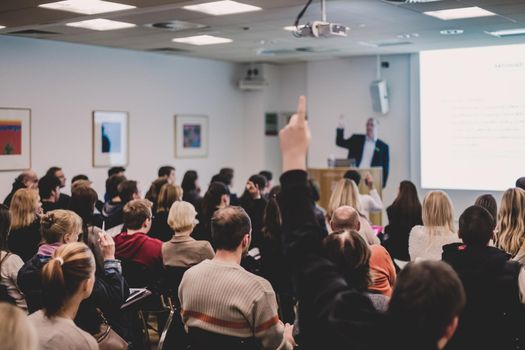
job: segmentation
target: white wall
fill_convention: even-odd
[[[179,183],[185,170],[194,169],[199,172],[202,185],[206,187],[210,178],[221,166],[231,166],[239,170],[238,177],[244,179],[243,166],[249,150],[241,147],[243,131],[249,127],[243,117],[244,97],[234,86],[237,67],[233,64],[208,60],[168,56],[130,51],[19,38],[0,37],[0,107],[32,108],[32,167],[41,176],[50,165],[62,166],[68,178],[83,172],[92,179],[99,195],[103,195],[107,168],[92,168],[92,110],[113,110],[128,111],[130,116],[130,154],[127,174],[129,178],[138,180],[144,194],[160,165],[172,164],[177,168]],[[209,115],[209,158],[193,159],[174,159],[174,115],[180,113]],[[1,200],[10,191],[11,183],[19,172],[0,172],[0,194]]]

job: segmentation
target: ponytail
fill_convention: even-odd
[[[92,277],[95,270],[95,264],[93,255],[90,249],[83,243],[76,242],[60,246],[54,253],[52,258],[43,268],[42,272],[43,300],[42,298],[44,312],[47,317],[55,316],[69,299],[77,292],[82,282]]]

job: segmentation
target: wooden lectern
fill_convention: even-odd
[[[363,178],[367,172],[371,174],[374,180],[374,187],[378,192],[380,197],[382,198],[382,173],[383,175],[382,167],[374,167],[362,169],[339,167],[334,168],[308,168],[308,173],[310,178],[318,182],[320,186],[320,198],[319,205],[324,208],[328,207],[329,202],[332,191],[338,181],[343,178],[346,171],[351,170],[355,170],[359,172]],[[382,222],[382,212],[378,212],[376,213],[370,213],[370,220],[373,225],[381,226]],[[359,185],[360,193],[365,194],[370,192],[363,179]]]

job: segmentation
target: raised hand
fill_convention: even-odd
[[[104,260],[110,260],[115,259],[115,244],[113,238],[103,231],[99,232],[98,233],[98,243]]]
[[[300,95],[296,113],[292,116],[288,125],[279,132],[280,145],[283,161],[283,172],[291,170],[306,170],[306,157],[311,136],[310,130],[306,118],[306,98]]]

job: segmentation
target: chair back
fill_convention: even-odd
[[[202,329],[194,327],[190,327],[188,330],[190,347],[187,349],[194,350],[226,349],[231,350],[261,350],[262,348],[259,342],[255,337],[245,338],[234,337],[206,331]]]

